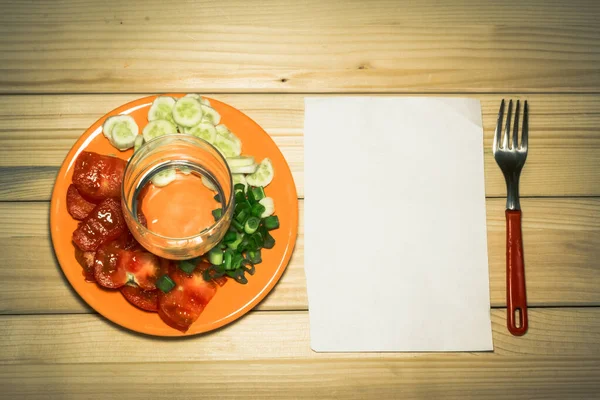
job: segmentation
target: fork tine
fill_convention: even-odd
[[[524,105],[523,126],[522,130],[521,149],[525,151],[527,151],[528,141],[528,105],[527,100],[525,100]]]
[[[501,136],[503,118],[504,108],[504,103],[505,105],[504,99],[502,99],[499,111],[496,128],[493,140],[493,151],[495,152],[498,148]]]
[[[507,113],[507,117],[505,127],[505,132],[503,140],[503,149],[508,149],[508,139],[510,136],[510,130],[512,114],[512,98],[509,102]]]
[[[519,126],[520,103],[518,99],[516,103],[515,113],[515,117],[513,129],[512,142],[511,149],[515,150],[518,148]]]

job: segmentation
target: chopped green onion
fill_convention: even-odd
[[[244,223],[249,216],[250,216],[248,211],[247,213],[245,210],[241,210],[235,217],[235,221],[236,220],[241,223]]]
[[[258,203],[254,204],[251,209],[251,214],[256,217],[260,217],[266,209],[262,204]]]
[[[248,251],[247,254],[247,258],[253,265],[258,264],[262,262],[261,253],[260,249],[255,251]]]
[[[228,231],[224,236],[223,241],[226,245],[227,244],[236,240],[237,238],[237,233],[232,231]]]
[[[221,199],[219,194],[217,194],[214,196],[214,200],[218,202],[221,202]]]
[[[223,252],[221,249],[217,248],[218,246],[209,251],[209,262],[214,265],[221,265],[223,262]]]
[[[197,265],[189,261],[184,260],[184,261],[179,262],[179,268],[183,271],[189,275],[191,275],[194,271]]]
[[[255,217],[249,217],[245,223],[244,226],[244,231],[248,234],[253,234],[258,229],[260,222],[259,218]]]
[[[224,260],[223,265],[226,271],[227,270],[231,270],[232,268],[232,263],[233,253],[230,248],[224,251]]]
[[[203,274],[203,277],[205,281],[211,281],[211,280],[219,278],[225,275],[225,271],[222,265],[212,265],[212,266],[206,269]]]
[[[237,270],[228,271],[225,273],[229,276],[235,279],[238,283],[242,284],[246,284],[248,282],[244,274],[244,270],[240,269],[235,269]]]
[[[163,293],[167,293],[169,292],[176,286],[173,280],[167,275],[163,275],[156,281],[156,285],[158,289],[162,291]]]
[[[233,219],[231,223],[231,224],[237,231],[242,232],[244,231],[243,226],[243,224],[234,219]]]
[[[275,243],[275,239],[271,236],[269,232],[264,232],[267,234],[263,235],[263,247],[267,249],[270,249],[274,247]]]
[[[234,193],[237,195],[238,192],[245,193],[245,185],[242,183],[236,183],[234,186]]]
[[[238,250],[238,248],[243,239],[244,235],[243,233],[238,233],[236,234],[236,238],[234,241],[227,243],[228,248],[229,248],[232,250]]]
[[[253,243],[257,250],[263,247],[264,243],[263,237],[262,236],[259,232],[255,232],[250,236],[249,240]]]
[[[235,202],[238,203],[242,203],[246,201],[246,197],[243,192],[239,192],[235,193]]]
[[[240,252],[246,251],[248,248],[249,242],[248,237],[244,236],[241,241],[237,248],[237,251]]]
[[[246,260],[245,260],[243,261],[242,262],[242,267],[240,268],[246,272],[251,275],[254,275],[255,271],[255,267],[250,261]],[[250,268],[247,267],[247,265],[250,265]]]
[[[264,219],[264,225],[267,230],[273,230],[279,228],[279,220],[277,216],[275,214]]]
[[[241,267],[244,260],[243,256],[239,253],[235,253],[233,256],[232,261],[232,267],[233,269],[237,269]]]
[[[215,220],[215,221],[221,218],[222,214],[222,209],[220,208],[212,211],[212,214]]]
[[[249,191],[248,196],[252,196],[256,202],[257,202],[266,197],[265,194],[263,187],[252,187]]]
[[[235,210],[235,214],[237,214],[242,210],[249,211],[251,208],[250,204],[246,201],[245,200],[242,202],[236,202]]]

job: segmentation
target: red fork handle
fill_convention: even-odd
[[[528,328],[528,323],[524,264],[520,210],[506,210],[507,234],[506,262],[507,270],[507,326],[510,333],[516,336],[521,336],[525,334]]]

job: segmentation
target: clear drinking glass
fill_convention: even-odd
[[[135,239],[149,251],[161,257],[178,260],[194,258],[207,252],[221,240],[229,228],[234,210],[234,194],[231,173],[225,159],[219,151],[208,142],[191,135],[176,134],[161,136],[150,141],[136,151],[126,166],[122,187],[122,207],[126,222]],[[163,174],[170,169],[176,171],[174,181],[162,187],[152,184],[152,178],[159,173]],[[221,215],[216,221],[213,213],[214,209],[221,209]],[[140,220],[140,210],[147,221],[146,227]]]

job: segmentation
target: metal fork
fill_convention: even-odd
[[[506,220],[507,243],[506,248],[507,284],[507,326],[511,334],[518,336],[525,334],[528,328],[526,292],[521,224],[521,212],[519,200],[519,180],[521,171],[526,161],[528,149],[528,110],[527,101],[524,102],[523,122],[521,140],[519,145],[519,125],[520,103],[517,99],[512,136],[511,135],[511,124],[513,101],[509,102],[505,127],[505,132],[501,143],[502,128],[505,104],[504,98],[500,107],[493,143],[493,151],[494,157],[505,177],[507,189]]]

